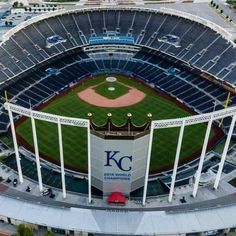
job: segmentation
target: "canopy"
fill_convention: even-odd
[[[108,197],[107,201],[109,202],[107,203],[114,203],[125,204],[126,200],[125,196],[122,196],[124,195],[120,192],[112,192]]]

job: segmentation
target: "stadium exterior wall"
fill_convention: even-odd
[[[55,207],[33,203],[6,197],[0,195],[0,219],[7,221],[11,218],[13,224],[25,223],[30,224],[37,228],[39,226],[75,232],[75,235],[84,235],[81,233],[90,233],[110,235],[173,235],[191,233],[195,233],[213,230],[232,228],[236,227],[235,221],[236,215],[236,206],[220,207],[220,206],[213,209],[200,210],[169,213],[165,211],[146,211],[142,208],[131,212],[123,209],[117,210],[101,210],[74,208],[73,207],[69,208]]]

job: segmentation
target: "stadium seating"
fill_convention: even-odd
[[[196,74],[191,73],[180,67],[174,70],[176,74],[171,74],[171,69],[173,70],[173,65],[159,56],[151,52],[146,52],[143,50],[135,54],[123,53],[113,53],[112,57],[107,53],[90,53],[90,56],[83,52],[78,53],[66,57],[58,63],[50,63],[50,69],[55,68],[56,74],[46,72],[48,67],[44,67],[32,73],[23,80],[22,79],[5,88],[8,92],[9,98],[17,104],[27,107],[39,105],[61,91],[65,89],[71,84],[79,81],[90,74],[115,72],[118,73],[129,73],[146,82],[153,85],[157,89],[180,99],[188,106],[198,112],[210,112],[214,109],[222,109],[227,96],[227,91]],[[1,122],[0,125],[2,131],[6,130],[8,120],[6,114],[2,106]],[[232,105],[234,100],[232,96]]]
[[[234,46],[220,35],[211,29],[203,25],[180,17],[141,10],[100,9],[62,14],[34,23],[15,33],[11,38],[0,45],[0,86],[1,96],[7,90],[9,99],[14,103],[26,107],[36,107],[72,85],[80,81],[92,74],[107,73],[119,73],[131,75],[148,84],[160,92],[168,94],[179,100],[198,113],[203,113],[224,108],[225,103],[228,93],[224,88],[205,79],[201,75],[201,71],[206,71],[221,80],[235,84],[235,78],[236,68],[235,64],[236,50]],[[90,38],[101,40],[96,44],[101,45],[103,37],[110,37],[117,36],[117,44],[119,44],[119,36],[124,40],[124,37],[134,39],[134,45],[140,50],[130,51],[125,49],[114,51],[112,55],[103,49],[86,52],[85,47],[89,46]],[[161,182],[153,181],[148,184],[148,196],[165,194],[169,191],[162,184],[170,186],[172,169],[155,175]],[[196,159],[186,164],[179,166],[176,178],[176,186],[188,184],[190,179],[196,171],[200,159]],[[56,188],[61,188],[60,174],[43,165],[42,169],[43,183],[47,184]],[[79,179],[67,174],[66,179],[67,190],[76,192],[87,193],[87,183],[85,179]],[[22,169],[25,176],[37,180],[35,163],[22,155]],[[3,107],[4,100],[2,96],[0,103],[0,133],[6,132],[9,122],[7,113]],[[213,167],[213,171],[216,172],[220,158],[217,157],[204,161],[203,172]],[[52,46],[47,47],[47,40],[56,35],[62,38]],[[8,166],[16,170],[15,158],[8,158],[3,161]],[[179,40],[178,45],[162,39],[170,35]],[[226,118],[223,123],[223,129],[227,130],[230,124],[230,119]],[[200,70],[191,71],[184,67],[182,62]],[[142,196],[142,188],[133,193],[132,197]],[[231,165],[226,163],[223,172],[231,171]],[[236,100],[233,94],[229,105],[234,105]],[[97,190],[93,189],[93,195],[102,195]],[[4,145],[0,143],[0,150],[5,149]],[[120,41],[121,46],[124,41]]]
[[[97,10],[87,10],[62,14],[33,23],[18,31],[7,40],[0,45],[0,85],[1,95],[6,88],[9,96],[15,103],[26,107],[38,105],[75,82],[92,73],[117,72],[132,74],[146,82],[154,85],[156,89],[160,90],[180,99],[187,105],[198,112],[209,112],[215,109],[222,109],[228,93],[224,89],[201,78],[200,74],[193,74],[181,68],[174,76],[167,71],[174,66],[170,63],[172,56],[195,67],[210,73],[218,78],[233,84],[236,82],[234,75],[236,71],[235,61],[236,55],[235,47],[215,31],[201,24],[177,16],[143,10],[129,9],[101,9]],[[140,51],[136,53],[122,52],[113,53],[112,58],[105,52],[87,54],[81,50],[77,53],[72,49],[87,46],[90,38],[95,36],[102,37],[106,36],[127,37],[134,38],[134,44],[140,47]],[[3,109],[1,100],[0,107],[0,132],[5,131],[7,122],[6,113]],[[54,45],[47,48],[47,39],[56,35],[62,38]],[[179,38],[178,46],[162,39],[169,35]],[[55,75],[48,74],[45,70],[50,67],[60,71]],[[161,51],[170,62],[159,57]],[[230,104],[234,104],[234,96]],[[228,123],[226,118],[226,129]],[[58,57],[57,63],[54,60]],[[44,65],[47,60],[47,66]]]
[[[1,81],[8,79],[43,61],[61,53],[65,52],[72,48],[87,45],[91,36],[106,36],[112,34],[119,36],[133,36],[136,44],[143,47],[147,46],[177,57],[224,80],[233,83],[234,79],[232,75],[236,68],[233,64],[236,54],[236,49],[225,39],[222,36],[211,29],[200,24],[180,17],[146,11],[111,9],[107,10],[94,10],[60,15],[40,21],[28,26],[14,34],[11,38],[2,44],[0,48],[1,65],[5,70],[0,74]],[[170,34],[180,38],[180,47],[159,40],[164,36]],[[48,49],[46,46],[46,39],[54,35],[58,35],[65,40]],[[225,68],[224,72],[220,71]]]

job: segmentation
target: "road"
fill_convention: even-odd
[[[234,11],[229,7],[226,5],[226,1],[218,0],[214,0],[214,3],[218,5],[219,5],[219,9],[222,10],[223,10],[224,14],[229,16],[230,18],[230,20],[231,18],[236,25],[236,11]]]

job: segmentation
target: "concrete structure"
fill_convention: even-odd
[[[199,164],[196,172],[195,181],[193,188],[193,197],[196,197],[199,185],[204,160],[212,123],[214,120],[218,120],[227,117],[233,117],[231,123],[221,160],[215,180],[214,188],[217,189],[219,184],[225,160],[236,119],[236,107],[231,107],[226,109],[209,113],[178,119],[160,120],[151,122],[147,156],[146,157],[146,166],[143,198],[141,203],[145,206],[146,200],[148,179],[149,173],[151,155],[153,132],[156,129],[180,127],[180,131],[179,135],[174,167],[172,178],[171,187],[169,195],[169,200],[171,203],[174,192],[176,173],[182,141],[185,126],[208,122]],[[91,143],[90,120],[88,119],[69,118],[45,113],[28,109],[9,103],[5,103],[5,107],[8,111],[11,122],[15,152],[18,165],[18,170],[20,182],[23,182],[17,142],[15,135],[15,131],[14,124],[11,118],[12,112],[31,118],[35,152],[39,185],[39,190],[43,192],[43,187],[38,149],[36,128],[34,120],[37,119],[49,122],[56,123],[58,126],[58,135],[60,150],[60,155],[62,175],[62,179],[63,197],[66,198],[66,190],[65,181],[63,177],[64,175],[63,151],[62,144],[62,135],[60,127],[61,124],[82,127],[87,129],[88,145],[88,181],[89,191],[88,198],[90,203],[92,199],[91,192],[91,178],[92,174],[91,157]],[[99,142],[93,136],[93,145],[98,144],[99,146]],[[104,192],[109,193],[108,188]],[[109,143],[107,143],[107,147],[109,150]],[[126,195],[127,191],[125,191]]]

